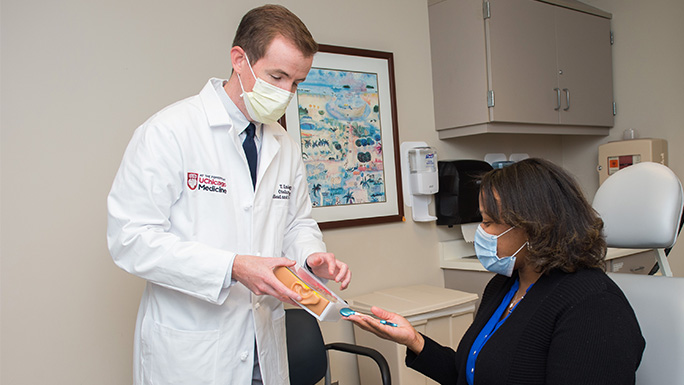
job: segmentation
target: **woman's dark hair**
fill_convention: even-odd
[[[495,169],[483,175],[481,182],[480,197],[485,214],[497,223],[503,223],[523,229],[528,234],[528,262],[538,271],[544,273],[554,269],[561,269],[566,272],[573,272],[579,269],[590,268],[605,268],[604,260],[606,251],[606,243],[602,233],[603,222],[584,196],[578,184],[572,176],[560,167],[546,160],[535,158],[530,158],[515,163],[502,169]]]

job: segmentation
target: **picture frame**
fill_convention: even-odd
[[[314,57],[312,67],[306,80],[299,84],[297,91],[280,122],[299,146],[305,166],[309,191],[313,206],[312,215],[322,229],[327,229],[404,221],[404,213],[401,180],[393,54],[389,52],[325,45],[319,45],[319,51]]]

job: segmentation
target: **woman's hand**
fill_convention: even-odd
[[[397,324],[397,327],[382,324],[379,320],[365,314],[356,314],[345,318],[351,321],[362,329],[370,332],[381,338],[393,341],[406,346],[417,355],[423,350],[424,344],[424,339],[411,325],[406,319],[398,315],[374,306],[370,311],[379,318]]]

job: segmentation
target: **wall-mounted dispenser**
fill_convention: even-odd
[[[401,145],[401,171],[403,183],[403,194],[405,198],[405,203],[412,208],[412,217],[414,221],[422,222],[435,221],[437,217],[430,215],[428,209],[432,194],[438,193],[439,187],[439,182],[437,164],[438,160],[436,151],[424,142],[403,142]]]
[[[451,161],[438,161],[440,190],[436,196],[436,204],[437,224],[450,226],[467,223],[478,222],[482,221],[479,211],[479,177],[493,168],[488,162],[477,160],[453,160]]]
[[[668,166],[668,144],[665,139],[647,138],[626,140],[610,142],[603,144],[598,147],[598,159],[599,163],[597,169],[599,176],[599,184],[602,184],[608,177],[621,169],[640,162],[655,162]]]

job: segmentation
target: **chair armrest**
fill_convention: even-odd
[[[331,350],[336,350],[366,356],[371,358],[375,361],[379,368],[381,373],[382,381],[383,385],[391,385],[391,377],[388,363],[381,353],[374,349],[357,345],[345,343],[331,343],[325,345],[326,349]]]

